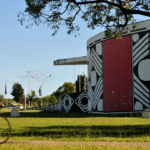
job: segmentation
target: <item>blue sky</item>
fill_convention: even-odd
[[[86,41],[92,36],[98,32],[88,29],[82,24],[80,34],[76,39],[73,35],[67,35],[66,30],[62,28],[56,36],[52,37],[50,28],[41,25],[40,27],[33,26],[33,27],[29,29],[25,29],[25,27],[20,25],[20,24],[17,20],[18,13],[24,10],[25,4],[24,0],[5,0],[0,3],[0,35],[0,50],[1,54],[0,61],[0,94],[4,94],[4,86],[6,82],[8,94],[4,97],[11,97],[10,93],[12,89],[12,85],[16,82],[21,83],[27,95],[28,91],[28,84],[27,71],[31,71],[32,76],[33,76],[41,82],[50,74],[53,75],[45,81],[43,85],[43,96],[51,94],[54,91],[65,82],[74,82],[77,74],[82,73],[80,74],[87,73],[87,66],[54,66],[53,61],[57,59],[82,56],[86,55]],[[29,90],[35,90],[38,95],[39,83],[35,80],[31,78]],[[99,32],[102,30],[99,28]]]
[[[73,57],[84,56],[86,55],[86,41],[92,36],[104,30],[100,28],[95,30],[87,29],[85,25],[81,23],[81,30],[79,35],[76,39],[73,35],[67,35],[66,30],[62,27],[56,36],[52,37],[50,28],[41,25],[40,27],[33,26],[33,27],[29,29],[25,29],[25,27],[20,25],[20,24],[17,20],[18,13],[24,10],[25,4],[24,0],[5,0],[0,2],[0,55],[0,94],[4,94],[4,86],[6,82],[8,94],[5,97],[11,98],[11,95],[10,95],[14,82],[18,82],[22,85],[27,95],[28,90],[35,90],[37,94],[40,85],[36,80],[40,80],[40,84],[50,73],[52,76],[45,81],[43,85],[43,96],[51,94],[54,91],[65,82],[74,82],[77,74],[87,74],[87,66],[54,66],[53,61],[57,59]],[[30,88],[28,85],[27,71],[31,71],[31,75],[37,79],[30,79]]]

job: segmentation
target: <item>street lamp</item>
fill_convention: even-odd
[[[39,96],[42,98],[42,89],[45,82],[48,78],[52,76],[51,74],[49,75],[42,80],[44,81],[41,82],[38,80],[33,76],[31,77],[34,79],[40,84],[39,90],[38,93],[39,91]],[[42,100],[41,98],[41,108],[43,105]]]
[[[27,71],[28,84],[28,94],[32,93],[31,92],[30,85],[30,77],[33,77],[31,75],[31,71]]]
[[[39,96],[43,97],[42,96],[42,88],[44,83],[48,78],[52,76],[51,74],[45,78],[40,85],[39,90]]]

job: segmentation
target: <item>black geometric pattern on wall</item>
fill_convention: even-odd
[[[149,69],[150,65],[150,32],[142,32],[140,33],[139,33],[132,35],[132,54],[133,76],[133,91],[134,103],[133,101],[134,106],[133,110],[142,110],[145,108],[149,108],[150,106],[150,81],[147,76],[148,76],[148,71],[144,70],[147,69]]]
[[[75,101],[76,105],[84,112],[87,112],[88,110],[88,95],[87,91],[82,92],[76,99]]]
[[[69,112],[69,111],[71,108],[74,102],[74,100],[68,95],[66,95],[63,99],[63,107],[65,111],[65,112]]]
[[[89,106],[91,106],[92,107],[88,109],[92,111],[103,111],[102,109],[100,110],[98,110],[98,104],[104,104],[98,102],[103,100],[103,79],[102,74],[103,76],[102,63],[102,43],[100,42],[95,44],[88,49],[88,55],[89,59],[88,70],[88,92],[89,102]],[[101,109],[102,107],[103,107],[102,105]]]
[[[61,112],[62,111],[63,101],[61,99],[57,104],[57,111]]]

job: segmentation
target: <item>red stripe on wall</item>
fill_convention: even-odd
[[[103,71],[104,91],[104,111],[108,112],[117,111],[132,111],[133,109],[133,100],[132,93],[133,95],[132,88],[132,69],[131,42],[131,38],[130,36],[126,36],[121,39],[114,39],[108,40],[103,42]]]

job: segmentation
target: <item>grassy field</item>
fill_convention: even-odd
[[[77,140],[100,141],[150,141],[150,119],[144,119],[140,117],[134,117],[130,116],[126,117],[127,116],[121,116],[117,117],[115,116],[111,116],[107,117],[103,115],[99,116],[100,115],[77,114],[53,113],[31,112],[21,112],[22,117],[18,118],[12,118],[8,117],[11,123],[12,127],[12,134],[11,139],[21,139],[44,140]]]
[[[65,146],[67,145],[61,146],[54,146],[38,145],[39,146],[33,145],[17,144],[13,145],[9,144],[4,144],[6,145],[0,145],[0,150],[149,150],[149,148],[136,147],[132,147],[126,146],[128,147],[114,146],[116,147],[108,146],[86,146],[88,145],[80,146]]]
[[[12,128],[12,134],[10,140],[39,140],[62,141],[101,141],[126,142],[124,141],[131,142],[150,142],[150,119],[145,119],[141,118],[141,114],[135,114],[109,115],[103,115],[81,114],[77,114],[73,113],[69,114],[63,113],[46,113],[38,111],[26,111],[28,112],[21,111],[21,118],[10,118],[10,112],[6,111],[2,113],[4,113],[8,118],[11,124]],[[116,147],[104,146],[100,149],[124,149],[123,147]],[[26,145],[23,150],[30,149],[37,149],[35,145]],[[61,147],[57,146],[57,149],[75,149],[71,146],[66,147],[66,146]],[[56,148],[54,146],[45,148],[43,148],[47,146],[41,145],[39,149],[51,149]],[[84,146],[78,146],[77,150],[78,149],[88,149],[86,145]],[[96,146],[91,146],[90,149],[99,149],[101,148]],[[16,145],[12,146],[5,144],[4,148],[7,146],[13,149]],[[133,147],[129,147],[125,149],[135,149]],[[3,144],[0,148],[0,150],[3,150]]]
[[[133,147],[128,147],[114,146],[116,147],[108,146],[90,146],[90,147],[86,145],[84,146],[64,146],[66,145],[62,146],[49,146],[41,145],[35,146],[37,145],[24,145],[26,144],[20,145],[21,144],[14,145],[7,144],[3,145],[0,145],[0,149],[3,150],[148,150],[148,148],[144,148],[138,147],[139,148]]]

